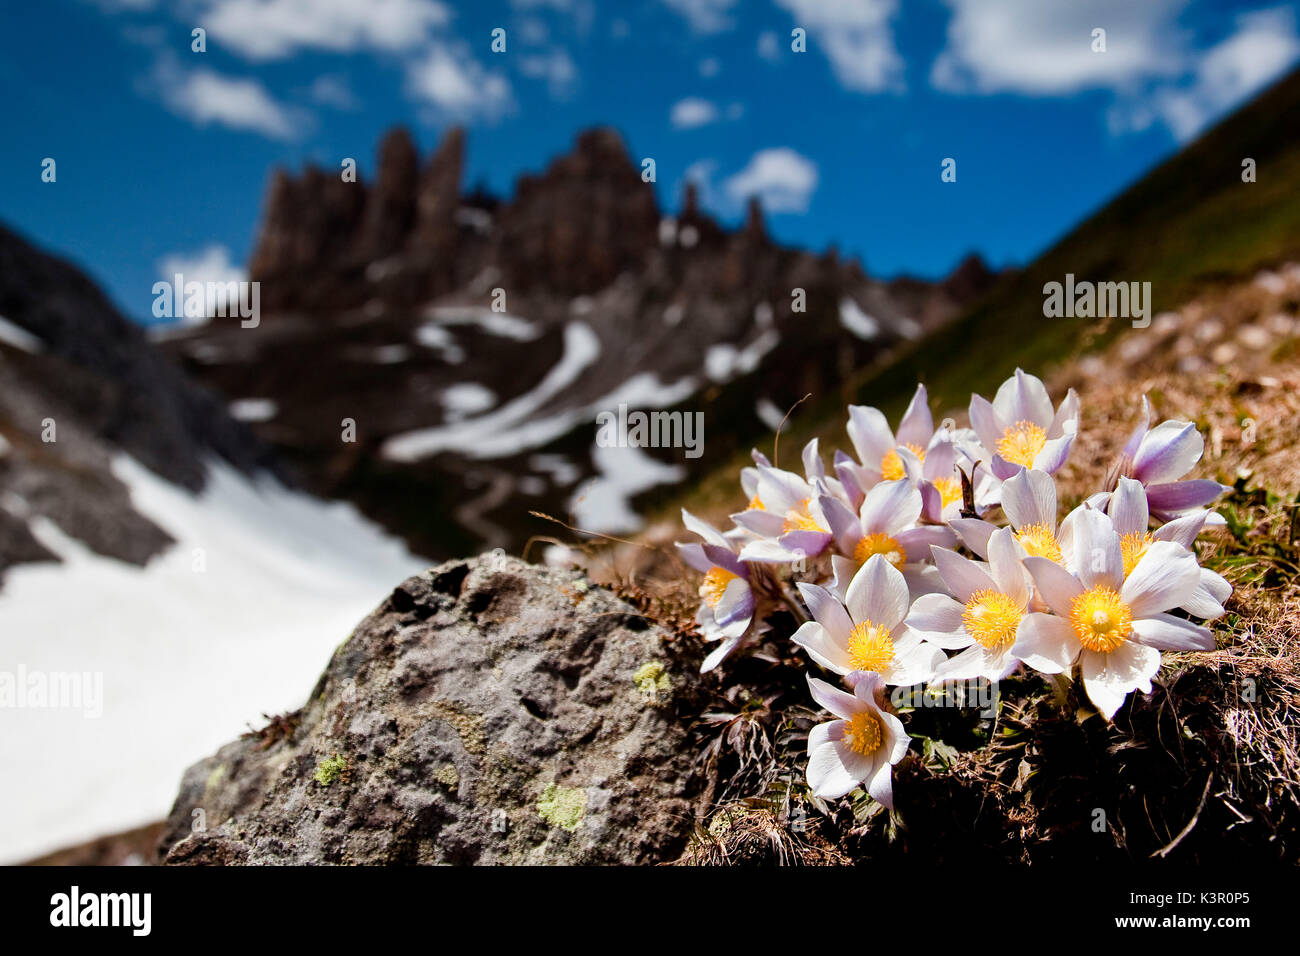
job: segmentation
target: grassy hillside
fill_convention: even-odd
[[[936,409],[964,407],[972,391],[990,395],[1017,364],[1040,375],[1077,354],[1102,347],[1130,322],[1043,317],[1043,286],[1072,272],[1077,280],[1151,282],[1152,316],[1210,288],[1269,264],[1300,257],[1300,74],[1297,70],[1127,189],[1023,270],[1007,276],[978,305],[950,326],[892,356],[887,364],[861,370],[840,390],[817,392],[792,415],[782,439],[787,465],[796,460],[798,447],[815,434],[823,436],[823,445],[848,447],[843,425],[846,403],[877,405],[896,421],[919,380],[926,382]],[[736,496],[737,469],[747,458],[747,442],[769,442],[760,432],[747,433],[733,429],[709,451],[727,458],[710,477],[686,491],[690,504],[705,509]],[[747,422],[753,415],[724,416],[732,409],[708,408],[707,421]],[[1242,160],[1248,156],[1257,162],[1257,182],[1242,182]],[[668,511],[681,502],[664,497],[653,504]]]

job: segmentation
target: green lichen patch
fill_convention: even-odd
[[[337,753],[321,760],[314,773],[314,780],[321,785],[327,787],[337,780],[347,768],[347,759]]]
[[[450,763],[445,763],[438,767],[433,776],[435,781],[450,789],[455,789],[459,786],[460,780],[460,775],[454,764]]]
[[[672,696],[672,682],[667,670],[660,661],[648,661],[640,666],[633,675],[633,682],[648,703],[657,706],[667,702]]]
[[[585,812],[587,797],[585,790],[581,788],[566,788],[552,782],[545,787],[537,802],[538,813],[549,824],[572,833],[576,831],[581,822]]]

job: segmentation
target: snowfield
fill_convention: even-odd
[[[185,768],[269,715],[300,707],[335,649],[399,581],[427,566],[346,504],[324,502],[285,488],[270,478],[252,480],[221,463],[210,464],[208,486],[198,498],[158,477],[127,456],[115,458],[113,472],[128,486],[136,509],[168,532],[178,543],[141,568],[94,554],[43,518],[32,522],[33,533],[64,561],[11,568],[0,592],[0,673],[102,673],[102,717],[88,716],[84,710],[0,706],[0,761],[6,781],[0,817],[0,864],[17,862],[63,846],[158,819],[167,814]]]

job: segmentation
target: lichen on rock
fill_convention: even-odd
[[[572,833],[578,829],[586,809],[587,801],[586,791],[581,788],[567,788],[552,782],[546,786],[538,800],[537,807],[538,814],[551,825]]]
[[[517,559],[499,556],[449,562],[404,581],[335,653],[301,711],[293,734],[239,739],[187,770],[161,843],[166,862],[190,864],[641,864],[674,859],[687,844],[698,789],[686,726],[662,706],[646,706],[651,694],[660,703],[681,692],[667,674],[674,652],[670,634],[604,587],[590,584],[579,572],[534,566]],[[221,825],[193,834],[189,814],[199,806]]]

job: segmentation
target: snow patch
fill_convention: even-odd
[[[497,396],[493,391],[478,383],[466,382],[453,385],[444,390],[440,398],[448,420],[456,420],[491,409],[497,402]]]
[[[238,421],[255,423],[269,421],[278,414],[278,405],[274,400],[267,398],[243,398],[231,402],[228,407],[229,414]]]
[[[577,527],[594,532],[615,533],[634,531],[642,527],[643,519],[631,508],[631,498],[657,485],[684,480],[687,472],[682,465],[664,463],[651,457],[643,450],[634,446],[606,446],[594,445],[592,455],[598,474],[584,482],[576,489],[569,503]]]
[[[841,324],[844,328],[860,339],[867,340],[873,339],[879,334],[880,324],[876,319],[864,312],[854,300],[846,298],[841,301],[839,309]]]
[[[198,497],[165,481],[123,454],[113,460],[112,473],[128,487],[134,507],[178,541],[143,569],[95,554],[42,517],[31,521],[32,532],[64,563],[20,565],[9,570],[0,598],[0,671],[103,673],[103,716],[89,719],[80,709],[0,709],[0,764],[10,782],[0,823],[0,858],[12,863],[50,850],[161,818],[167,813],[184,769],[269,715],[300,707],[335,648],[396,583],[425,567],[399,540],[388,537],[345,503],[328,503],[287,489],[265,475],[253,480],[220,462],[209,463],[207,488]]]
[[[424,314],[432,321],[432,327],[447,326],[469,326],[494,336],[522,342],[534,341],[542,335],[543,328],[538,324],[519,317],[480,306],[436,306],[426,309]],[[431,324],[425,324],[420,330],[429,328]]]
[[[4,317],[0,315],[0,341],[17,349],[33,354],[41,353],[45,347],[42,340],[27,330],[10,321]]]

